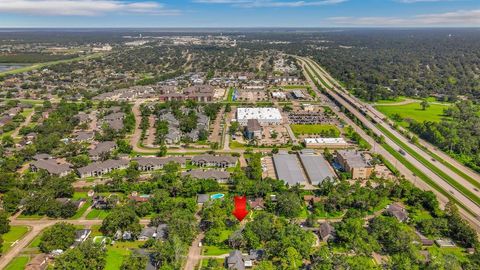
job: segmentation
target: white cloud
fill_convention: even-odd
[[[199,3],[210,4],[228,4],[237,7],[249,8],[262,7],[296,7],[317,6],[330,5],[342,3],[349,0],[330,0],[308,1],[292,1],[270,0],[194,0],[193,2]]]
[[[350,26],[428,26],[476,26],[480,25],[480,9],[474,10],[461,10],[443,13],[423,14],[410,17],[333,17],[327,18],[328,21],[337,25]]]
[[[453,1],[457,1],[455,0],[396,0],[396,2],[405,3],[409,4],[412,3],[431,2],[440,2]]]
[[[118,13],[141,13],[161,15],[175,15],[179,14],[179,10],[172,10],[166,9],[164,5],[153,1],[147,1],[129,2],[118,0],[0,0],[0,13],[13,13],[22,14],[45,15],[61,15],[92,16],[115,12]]]

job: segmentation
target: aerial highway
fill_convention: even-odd
[[[331,83],[319,68],[312,60],[305,58],[299,58],[304,68],[311,70],[310,74],[320,75],[320,78],[313,78],[325,82],[334,90],[326,89],[324,90],[337,102],[362,122],[364,126],[378,136],[383,136],[385,139],[385,143],[394,149],[399,149],[399,145],[394,141],[384,134],[385,133],[374,124],[366,115],[350,102],[348,100],[352,98],[344,99],[345,92],[338,89]],[[468,210],[460,209],[465,218],[479,230],[480,228],[480,221],[475,213],[480,213],[480,206],[454,187],[440,176],[410,154],[404,153],[403,155],[406,160],[425,174],[430,179],[436,183],[442,190],[448,192],[451,197],[455,198],[455,200]],[[420,181],[417,176],[409,170],[387,151],[381,145],[377,144],[374,151],[380,153],[392,163],[396,165],[401,173],[408,179],[415,182],[417,186]],[[449,200],[444,195],[439,197],[440,201],[445,202]],[[466,185],[469,182],[457,175],[455,179],[463,179]],[[440,194],[436,189],[428,188],[438,195]],[[354,104],[361,105],[356,99]],[[358,132],[363,137],[367,134]],[[450,170],[449,175],[455,175]],[[421,188],[425,188],[424,184]]]
[[[371,123],[368,118],[369,116],[381,131],[377,135],[382,135],[394,141],[396,145],[390,145],[399,151],[412,163],[421,163],[422,166],[415,166],[425,172],[425,168],[434,173],[448,183],[452,187],[446,190],[451,193],[459,192],[474,203],[480,206],[480,200],[478,196],[480,193],[478,182],[474,177],[470,181],[448,167],[441,162],[437,162],[434,156],[431,155],[413,143],[407,138],[384,121],[386,118],[371,106],[353,97],[337,82],[316,63],[308,59],[311,66],[315,69],[315,73],[321,76],[323,81],[334,93],[351,105],[356,113],[360,112],[360,117],[365,118],[363,115],[367,116],[365,120]],[[478,178],[479,175],[474,176]]]

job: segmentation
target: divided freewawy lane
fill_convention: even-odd
[[[422,167],[415,166],[420,169],[428,168],[428,170],[434,173],[451,186],[447,191],[451,193],[458,192],[460,193],[478,206],[480,205],[480,200],[479,182],[474,179],[469,181],[446,166],[441,162],[437,162],[435,158],[410,141],[398,131],[394,129],[387,123],[382,120],[386,117],[372,107],[360,101],[349,93],[323,69],[316,63],[308,58],[309,63],[315,70],[315,74],[319,74],[322,78],[323,82],[327,84],[330,89],[337,94],[349,103],[354,105],[353,108],[357,112],[370,123],[372,123],[361,113],[364,113],[378,122],[380,132],[387,138],[393,140],[396,145],[390,145],[396,149],[402,149],[411,155],[405,155],[408,160],[415,163],[421,163]]]
[[[475,215],[475,217],[470,213],[480,213],[480,207],[470,199],[456,189],[412,156],[407,154],[403,157],[416,168],[421,171],[445,191],[449,192],[456,200],[469,210],[460,209],[463,214],[477,230],[480,230],[480,222]],[[372,130],[375,134],[385,136],[385,143],[393,149],[398,149],[399,147],[395,142],[386,136],[368,119],[359,111],[337,93],[338,91],[333,91],[326,89],[329,95],[333,98],[349,111],[365,125],[368,129]],[[444,204],[449,200],[447,198],[436,190],[417,179],[417,176],[408,169],[380,145],[377,144],[373,152],[379,152],[393,164],[395,164],[403,175],[408,179],[415,182],[418,186],[420,182],[422,182],[423,189],[426,185],[429,190],[434,191],[438,196],[440,201]],[[316,79],[322,84],[329,80],[321,73],[316,64],[314,65],[311,60],[304,58],[298,58],[302,64],[304,68],[311,70],[311,74],[319,75],[321,77]],[[363,136],[367,134],[356,131]],[[372,139],[371,138],[367,140],[371,143]]]
[[[324,81],[346,99],[354,104],[359,108],[364,108],[366,113],[371,117],[379,120],[379,124],[396,136],[402,141],[425,158],[431,160],[435,158],[433,157],[412,143],[404,136],[394,129],[386,122],[381,120],[388,118],[387,117],[370,104],[364,103],[352,95],[326,71],[314,61],[307,59],[314,67],[318,69],[318,73],[324,76]],[[429,148],[448,162],[455,164],[455,166],[479,183],[480,183],[480,175],[471,170],[471,169],[460,163],[444,153],[436,149],[432,149],[432,145],[429,144],[422,140],[418,142],[424,147]],[[467,181],[465,184],[463,178],[442,164],[440,163],[434,165],[441,169],[451,177],[461,182],[466,185],[465,186],[473,189],[472,184]],[[479,191],[476,195],[480,195]]]

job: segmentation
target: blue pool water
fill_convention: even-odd
[[[210,196],[212,200],[213,199],[220,199],[224,197],[225,195],[221,193],[216,193],[218,194],[214,194]]]

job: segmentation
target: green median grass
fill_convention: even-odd
[[[417,143],[416,145],[421,148],[430,155],[436,160],[440,162],[454,172],[471,183],[471,184],[480,189],[480,183],[459,169],[443,159],[439,156],[433,152],[421,145]]]
[[[406,152],[411,155],[425,166],[436,174],[459,191],[464,195],[477,204],[480,205],[480,198],[478,197],[469,190],[460,184],[444,172],[413,150],[407,145],[401,141],[381,125],[377,125],[377,129],[378,128],[389,138],[393,141]]]
[[[448,192],[441,188],[437,183],[433,181],[426,175],[424,173],[414,166],[408,161],[401,154],[386,143],[382,143],[381,146],[393,156],[409,170],[422,180],[424,182],[440,193],[446,197],[451,201],[455,203],[461,207],[466,211],[475,217],[476,215],[474,212],[467,208],[461,203],[457,200]]]
[[[12,244],[17,241],[24,237],[27,232],[29,231],[29,227],[27,226],[11,226],[10,231],[2,235],[3,242],[2,253],[6,253],[7,252],[12,248]]]
[[[20,257],[16,257],[6,266],[5,270],[21,270],[25,269],[26,266],[30,259],[30,257],[26,256],[18,256]]]

